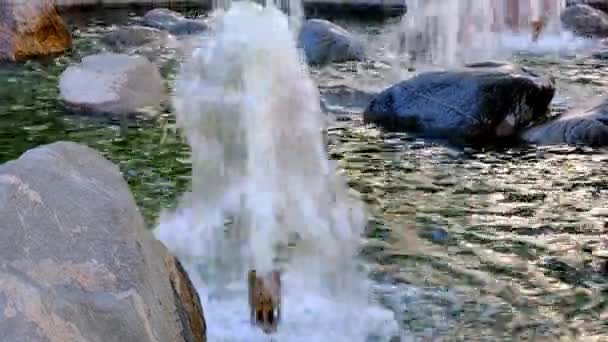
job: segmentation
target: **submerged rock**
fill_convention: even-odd
[[[373,99],[366,109],[363,118],[366,123],[372,123],[389,130],[413,132],[432,138],[446,139],[459,143],[482,144],[495,143],[499,140],[515,137],[517,132],[531,123],[545,116],[555,92],[553,81],[548,78],[539,76],[526,69],[503,63],[488,62],[471,65],[463,70],[424,73],[386,89]]]
[[[203,20],[189,19],[176,12],[165,8],[157,8],[146,13],[142,19],[142,24],[151,27],[167,31],[173,34],[177,35],[194,34],[206,31],[209,27]]]
[[[585,4],[578,4],[580,5],[569,6],[561,13],[561,20],[564,28],[573,32],[579,35],[594,37],[604,37],[608,36],[608,14]]]
[[[165,31],[145,26],[131,26],[127,27],[124,27],[108,33],[100,40],[105,44],[116,50],[121,50],[129,48],[142,46],[147,44],[156,43],[160,45],[165,45],[174,44],[171,35]]]
[[[576,109],[565,113],[555,120],[528,129],[522,135],[522,139],[529,143],[541,145],[554,145],[559,144],[584,145],[594,147],[601,147],[608,146],[608,100],[605,100],[601,103],[585,109]]]
[[[161,69],[165,68],[171,63],[175,63],[176,56],[182,49],[183,43],[176,39],[176,37],[165,31],[145,26],[128,26],[111,32],[105,35],[102,40],[112,51],[129,55],[137,55],[145,57]]]
[[[302,26],[298,39],[299,45],[304,51],[308,63],[314,65],[322,65],[334,62],[342,62],[354,60],[361,60],[365,58],[365,48],[363,42],[341,27],[326,20],[318,19],[309,19]]]
[[[72,48],[72,40],[71,33],[49,0],[33,0],[20,2],[0,1],[0,60],[17,61],[38,57],[58,55]]]
[[[67,68],[62,75],[60,81],[60,87],[61,97],[70,108],[92,114],[105,114],[121,116],[135,113],[144,109],[159,109],[166,97],[166,92],[163,79],[158,68],[144,57],[109,53],[104,53],[85,57],[80,64]]]
[[[0,299],[0,341],[151,341],[205,341],[206,328],[199,298],[189,279],[175,258],[169,254],[166,248],[148,232],[130,191],[118,168],[92,149],[71,142],[60,142],[27,151],[18,159],[0,166]]]

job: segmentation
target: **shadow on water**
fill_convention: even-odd
[[[605,208],[608,202],[607,153],[603,151],[580,147],[555,146],[546,148],[497,146],[486,150],[464,148],[418,138],[410,134],[384,132],[364,126],[360,120],[361,103],[352,105],[328,88],[328,84],[364,84],[368,79],[357,79],[356,71],[364,70],[383,82],[376,65],[353,63],[313,71],[322,93],[336,106],[343,105],[343,120],[332,122],[329,129],[330,155],[347,173],[350,186],[360,192],[372,213],[363,254],[372,263],[372,276],[393,286],[384,303],[398,311],[401,324],[416,336],[468,340],[559,339],[581,340],[608,335],[608,285],[602,252],[607,249],[608,215]],[[124,12],[67,17],[75,32],[75,50],[72,54],[47,61],[34,61],[0,67],[0,162],[12,160],[31,147],[60,140],[73,140],[96,148],[118,165],[131,187],[148,223],[153,224],[161,208],[174,207],[177,196],[190,188],[189,148],[173,135],[160,145],[163,132],[159,125],[133,126],[127,139],[121,139],[118,124],[84,116],[68,115],[59,100],[58,79],[62,71],[83,56],[103,49],[97,40],[112,24],[129,22],[134,15]],[[606,93],[608,65],[605,61],[574,58],[548,62],[528,55],[520,62],[557,75],[558,89],[554,114],[597,94]],[[369,27],[372,35],[382,31],[377,27]]]

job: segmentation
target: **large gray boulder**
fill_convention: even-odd
[[[365,110],[363,117],[365,122],[375,124],[388,130],[413,132],[425,137],[445,139],[458,143],[473,144],[493,144],[516,137],[517,131],[542,118],[548,113],[548,109],[555,92],[553,81],[546,77],[539,76],[526,69],[507,64],[490,62],[476,64],[462,70],[424,73],[388,88],[375,97]]]
[[[0,341],[56,342],[205,341],[206,328],[199,299],[188,277],[177,260],[168,253],[166,248],[148,232],[128,187],[117,167],[90,148],[68,142],[60,142],[29,150],[16,160],[0,165],[0,292]]]
[[[175,35],[182,35],[202,33],[208,30],[209,26],[204,21],[195,19],[187,19],[179,13],[165,8],[157,8],[146,13],[142,19],[142,23],[143,25],[167,31]]]
[[[587,5],[581,4],[567,7],[561,14],[561,20],[564,28],[573,32],[579,35],[593,37],[604,37],[608,36],[608,14],[602,11]]]
[[[85,57],[80,64],[68,67],[60,77],[60,89],[61,97],[69,108],[91,114],[106,114],[117,117],[145,111],[154,113],[159,110],[168,97],[164,82],[158,67],[144,57],[110,53],[103,53]]]
[[[531,144],[544,145],[557,145],[561,144],[576,145],[584,145],[594,147],[603,147],[608,146],[608,100],[604,100],[602,103],[583,109],[575,109],[565,113],[555,120],[527,129],[522,135],[523,140]]]
[[[308,19],[302,26],[298,39],[298,44],[304,51],[308,63],[312,65],[323,65],[334,62],[343,62],[357,60],[361,60],[365,58],[365,47],[362,41],[341,27],[326,20],[318,19]]]

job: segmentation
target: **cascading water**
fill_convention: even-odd
[[[507,57],[515,51],[529,50],[547,52],[557,52],[564,48],[578,46],[582,43],[580,39],[576,39],[570,34],[561,30],[560,15],[566,4],[566,0],[408,0],[408,10],[398,27],[398,48],[401,53],[406,53],[414,63],[421,65],[435,65],[443,67],[453,67],[468,63]],[[537,42],[532,40],[532,22],[543,19],[545,26]]]
[[[268,337],[249,323],[246,280],[247,269],[254,268],[262,272],[277,268],[282,270],[283,303],[282,320],[275,338],[280,341],[366,341],[371,335],[382,341],[400,335],[392,313],[373,303],[370,283],[356,263],[361,238],[366,221],[362,205],[350,192],[329,159],[323,141],[324,117],[320,109],[318,90],[310,78],[289,26],[289,19],[272,4],[265,7],[249,2],[233,2],[220,17],[216,33],[209,43],[195,51],[178,75],[174,99],[177,121],[192,149],[192,190],[175,212],[162,214],[156,234],[182,261],[199,289],[207,321],[207,334],[210,341],[267,341]]]

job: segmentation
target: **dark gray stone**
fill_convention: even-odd
[[[101,38],[102,42],[115,50],[122,50],[128,48],[141,46],[155,42],[167,41],[171,38],[168,33],[164,31],[150,27],[140,26],[131,26],[127,27],[124,27],[108,33]]]
[[[183,19],[170,27],[169,32],[175,35],[185,35],[196,34],[204,32],[210,29],[207,23],[201,20],[191,19]]]
[[[299,45],[304,51],[308,63],[312,65],[322,65],[334,62],[343,62],[357,60],[363,60],[365,57],[365,47],[362,41],[341,27],[326,20],[318,19],[309,19],[303,25],[300,32],[298,40]]]
[[[208,25],[203,20],[189,19],[183,17],[180,13],[164,8],[157,8],[147,12],[142,19],[142,25],[167,31],[175,35],[181,35],[201,33],[209,29]]]
[[[566,8],[561,15],[561,20],[564,28],[573,32],[579,35],[593,37],[604,37],[608,36],[608,14],[602,11],[587,5],[574,5]]]
[[[608,12],[608,1],[606,0],[567,0],[566,5],[567,6],[572,6],[580,4],[588,5],[599,10],[601,10],[605,12]]]
[[[453,142],[469,144],[492,144],[504,139],[516,138],[516,132],[534,122],[545,117],[555,92],[555,88],[552,80],[535,74],[529,70],[504,63],[489,62],[472,65],[462,70],[424,73],[386,89],[374,98],[364,112],[364,122],[372,123],[389,130],[413,132],[425,137],[447,139]]]
[[[173,26],[185,18],[181,14],[171,10],[164,8],[157,8],[149,11],[143,16],[142,21],[143,25],[167,31]]]
[[[531,128],[525,131],[522,135],[523,140],[529,143],[540,145],[555,145],[559,144],[580,145],[584,145],[594,147],[601,147],[608,146],[608,100],[605,100],[599,104],[585,109],[575,109],[565,113],[557,119]]]

